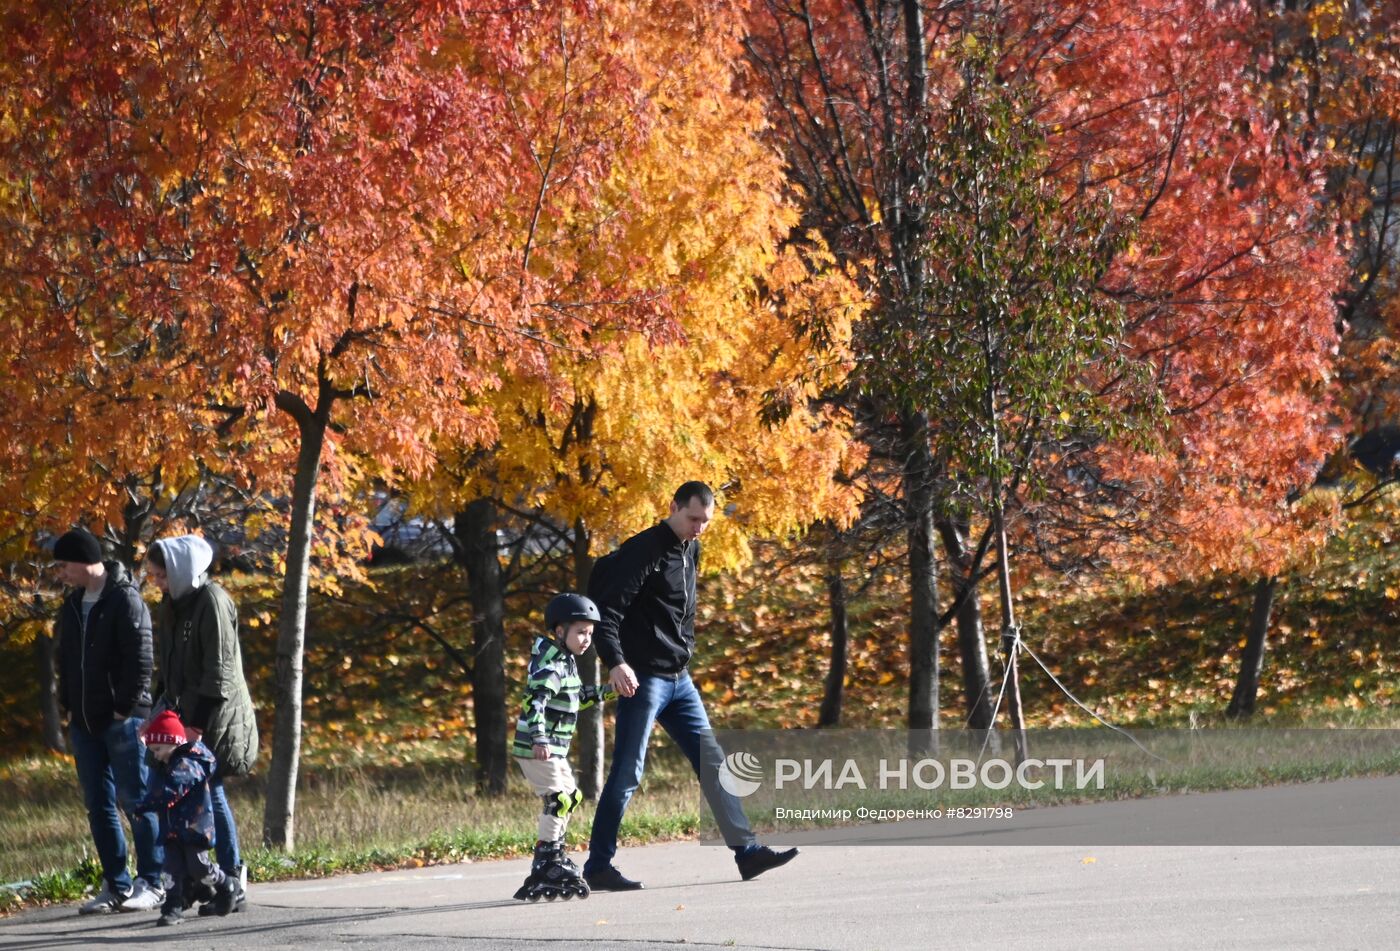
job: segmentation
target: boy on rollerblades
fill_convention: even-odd
[[[567,757],[580,710],[616,696],[604,686],[582,685],[575,656],[586,652],[591,643],[593,627],[601,618],[594,602],[579,594],[563,593],[552,599],[545,609],[546,634],[534,640],[522,713],[518,720],[512,752],[524,776],[543,801],[534,860],[529,876],[513,896],[522,900],[587,898],[589,890],[576,865],[564,854],[564,835],[569,816],[582,802]]]

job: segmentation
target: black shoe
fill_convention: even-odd
[[[218,894],[213,899],[199,907],[198,913],[199,917],[222,916],[243,911],[246,903],[245,893],[236,890],[225,902],[221,901]],[[220,909],[227,907],[227,912]],[[237,883],[234,883],[234,888],[237,889]]]
[[[743,880],[748,881],[770,870],[786,864],[798,855],[798,848],[793,848],[780,852],[766,846],[761,846],[757,848],[736,856],[736,862]]]
[[[212,914],[222,917],[232,913],[237,896],[237,881],[226,876],[215,888],[215,898],[200,910],[203,915],[206,909],[212,909]]]
[[[230,909],[231,913],[240,913],[246,908],[247,894],[244,884],[247,869],[243,866],[239,866],[236,874],[229,875],[225,873],[232,888],[233,894]],[[208,888],[208,898],[201,898],[202,904],[198,912],[199,916],[204,917],[227,914],[218,910],[219,906],[216,902],[217,892],[214,888]]]
[[[182,923],[184,919],[182,905],[178,902],[173,903],[167,900],[161,909],[162,913],[157,922],[157,926],[168,927],[177,925]]]
[[[584,871],[584,878],[591,891],[628,891],[644,889],[644,885],[640,882],[626,878],[615,866],[610,865],[600,871]]]
[[[182,906],[184,910],[188,910],[195,904],[201,904],[199,913],[204,914],[203,908],[205,904],[213,901],[217,894],[214,887],[200,882],[193,883],[186,881]]]

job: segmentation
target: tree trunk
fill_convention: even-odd
[[[1238,680],[1226,713],[1229,719],[1247,719],[1253,715],[1262,668],[1272,608],[1277,588],[1277,577],[1261,578],[1256,585],[1247,634]]]
[[[973,730],[991,730],[994,704],[994,693],[990,685],[990,675],[979,599],[974,592],[968,593],[957,613],[958,641],[962,668],[967,725]],[[967,574],[969,568],[963,533],[965,529],[944,518],[936,524],[949,562],[954,568],[952,581],[954,598],[962,600],[971,582]]]
[[[579,753],[578,786],[585,797],[591,800],[596,799],[604,784],[605,744],[605,710],[601,703],[580,712],[575,739]],[[590,551],[591,537],[584,520],[579,517],[574,525],[574,571],[576,588],[580,592],[586,592],[594,561]],[[597,685],[601,679],[601,669],[596,647],[591,645],[589,650],[578,658],[580,677],[585,685]]]
[[[936,595],[936,565],[933,537],[934,465],[928,439],[928,422],[926,414],[916,413],[905,418],[903,430],[904,451],[903,484],[909,520],[910,622],[909,636],[910,652],[909,704],[908,708],[909,748],[911,755],[936,753],[937,749],[935,731],[937,727],[939,658],[938,653]]]
[[[496,530],[496,506],[491,498],[480,498],[468,504],[456,517],[453,528],[462,543],[463,561],[467,571],[468,591],[473,608],[473,651],[472,678],[478,789],[490,796],[502,795],[506,790],[510,725],[507,719],[504,636],[505,607]]]
[[[819,728],[840,726],[847,663],[848,633],[847,602],[841,560],[834,557],[829,564],[826,577],[831,619],[831,646],[830,663],[817,724]]]
[[[57,683],[57,640],[48,624],[44,624],[36,636],[35,645],[35,655],[38,671],[43,740],[45,747],[59,753],[66,752],[61,713],[58,700]]]
[[[125,486],[128,493],[128,500],[123,507],[122,516],[122,526],[114,547],[116,557],[134,574],[137,568],[137,550],[153,510],[151,499],[139,498],[137,493],[140,486],[135,477],[129,478]],[[151,490],[154,495],[160,491],[160,468],[157,466]]]
[[[324,385],[318,407],[314,414],[297,396],[284,392],[277,395],[275,403],[297,421],[301,441],[295,470],[275,664],[274,736],[263,822],[264,846],[291,852],[295,847],[294,820],[302,719],[302,699],[310,559],[320,465],[332,398]]]

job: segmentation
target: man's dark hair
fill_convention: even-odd
[[[152,544],[147,550],[144,560],[162,570],[167,570],[166,560],[162,546],[158,544]]]
[[[706,484],[699,481],[688,481],[678,488],[673,497],[673,503],[680,507],[686,507],[693,498],[699,498],[704,506],[711,506],[714,502],[714,491]]]

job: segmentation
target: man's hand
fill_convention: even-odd
[[[609,677],[610,684],[621,697],[633,697],[639,685],[638,679],[630,666],[625,663],[611,669]]]
[[[186,736],[191,741],[199,741],[202,737],[203,731],[197,728],[191,727],[186,727]]]
[[[548,744],[537,743],[532,745],[532,750],[533,760],[540,761],[548,760],[550,755]]]

